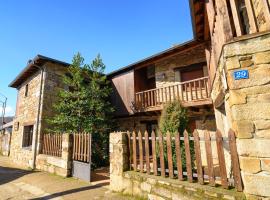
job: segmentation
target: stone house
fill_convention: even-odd
[[[174,47],[116,71],[108,75],[112,82],[114,90],[113,102],[118,111],[116,117],[120,124],[120,130],[152,130],[157,128],[158,120],[164,103],[171,100],[177,99],[188,109],[191,123],[190,129],[202,127],[206,129],[213,128],[219,129],[226,138],[229,129],[233,129],[237,136],[237,145],[244,188],[244,191],[249,199],[268,199],[270,195],[269,187],[270,181],[270,86],[270,0],[232,0],[228,1],[222,0],[210,0],[204,1],[190,0],[190,4],[194,35],[194,40]],[[198,77],[204,77],[207,76],[207,84],[201,84],[203,92],[199,88]],[[199,74],[199,68],[203,69]],[[203,95],[205,92],[210,95]]]
[[[60,76],[66,73],[68,64],[57,60],[40,55],[37,55],[34,59],[29,61],[27,65],[19,75],[11,82],[9,86],[17,89],[18,92],[17,97],[16,111],[13,123],[13,128],[11,140],[10,157],[19,164],[30,167],[35,168],[36,160],[37,155],[40,153],[42,141],[42,136],[48,127],[47,120],[49,117],[53,115],[53,105],[57,98],[57,92],[59,89],[64,87]]]
[[[237,145],[244,188],[244,191],[249,199],[262,199],[270,197],[270,191],[268,186],[270,185],[270,153],[269,149],[270,141],[270,75],[270,0],[242,0],[238,1],[232,0],[228,1],[218,0],[201,1],[191,0],[191,6],[195,35],[196,40],[207,42],[206,50],[206,57],[209,74],[209,80],[215,115],[217,128],[226,136],[230,128],[236,131],[237,137]]]

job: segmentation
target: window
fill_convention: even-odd
[[[33,132],[33,125],[29,126],[24,126],[23,135],[23,140],[22,147],[30,147],[32,146]]]
[[[28,83],[25,87],[25,97],[29,96],[28,95],[29,86]]]

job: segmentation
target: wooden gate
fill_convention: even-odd
[[[91,134],[85,133],[76,133],[74,134],[73,135],[73,155],[72,160],[73,158],[72,165],[72,176],[80,179],[85,180],[90,182],[91,180],[91,143],[92,139]]]

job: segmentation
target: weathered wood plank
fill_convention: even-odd
[[[151,135],[152,145],[152,155],[153,159],[152,157],[153,161],[153,172],[156,177],[158,175],[157,164],[156,148],[156,136],[154,131],[153,130]]]
[[[137,150],[136,137],[136,133],[134,130],[132,134],[133,140],[132,139],[133,145],[133,167],[134,171],[137,171]]]
[[[236,33],[237,36],[242,36],[243,34],[243,28],[240,18],[238,6],[239,0],[230,0],[230,3],[233,17]]]
[[[149,153],[149,135],[147,131],[145,131],[145,149],[146,163],[146,170],[147,174],[150,174],[150,160],[149,156],[150,158]]]
[[[258,32],[258,29],[255,16],[252,5],[251,0],[245,0],[246,8],[249,20],[250,29],[250,33],[254,33]]]
[[[164,177],[166,176],[165,172],[165,168],[164,153],[163,136],[161,132],[159,132],[159,147],[160,155],[159,153],[160,157],[160,162],[161,172],[161,176]]]
[[[186,131],[184,131],[184,140],[185,148],[186,162],[187,174],[188,180],[189,182],[193,182],[192,164],[190,149],[189,138],[188,132]]]
[[[239,161],[237,150],[235,135],[235,133],[234,131],[230,129],[229,132],[229,145],[231,156],[232,163],[233,175],[235,183],[235,188],[236,186],[237,191],[243,191],[243,186],[241,176]]]
[[[232,29],[229,16],[228,8],[226,0],[219,0],[214,2],[216,2],[218,18],[219,21],[220,19],[220,24],[223,31],[222,30],[222,35],[218,35],[218,37],[223,37],[224,41],[225,42],[226,42],[230,41],[233,37]],[[223,45],[222,43],[221,45]]]
[[[221,132],[218,130],[217,129],[216,135],[216,139],[217,149],[219,164],[221,179],[221,184],[223,188],[228,189],[228,184],[227,175],[225,159],[224,154],[223,145],[223,141]]]
[[[200,141],[199,136],[197,130],[194,130],[193,134],[194,140],[194,147],[195,151],[196,163],[197,169],[198,181],[200,184],[204,184],[203,170],[202,165],[201,152],[200,145]]]
[[[139,144],[139,153],[140,167],[140,172],[143,173],[144,169],[143,154],[143,144],[142,135],[141,131],[138,132]]]
[[[206,6],[207,13],[209,25],[210,33],[211,37],[214,31],[214,29],[215,15],[216,15],[215,10],[213,3],[213,0],[209,0],[205,2]]]
[[[128,130],[127,132],[128,146],[128,152],[129,164],[129,168],[131,171],[132,161],[132,155],[131,140],[131,134]]]
[[[176,152],[177,168],[178,176],[178,178],[181,182],[183,179],[182,161],[181,150],[180,146],[181,148],[180,143],[180,136],[179,132],[178,132],[175,137],[175,142]]]
[[[262,0],[263,7],[265,19],[266,19],[265,21],[266,25],[266,29],[269,30],[270,30],[270,8],[268,4],[267,0]]]
[[[167,141],[167,157],[168,161],[169,175],[170,178],[174,178],[173,167],[172,152],[171,137],[171,136],[170,132],[167,132],[166,143]]]
[[[209,182],[211,186],[215,186],[215,179],[214,175],[213,158],[212,153],[211,140],[210,135],[208,131],[205,131],[204,135],[205,139],[206,156],[207,158],[207,165],[209,180]]]

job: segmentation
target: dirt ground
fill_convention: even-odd
[[[26,169],[24,169],[11,162],[9,158],[0,156],[0,200],[43,200],[85,200],[83,199],[91,200],[89,199],[97,200],[101,199],[116,200],[136,199],[134,198],[128,197],[113,193],[109,192],[109,179],[108,174],[106,169],[102,169],[95,172],[92,183],[88,183],[83,181],[72,178],[64,178],[45,172],[33,171]]]

